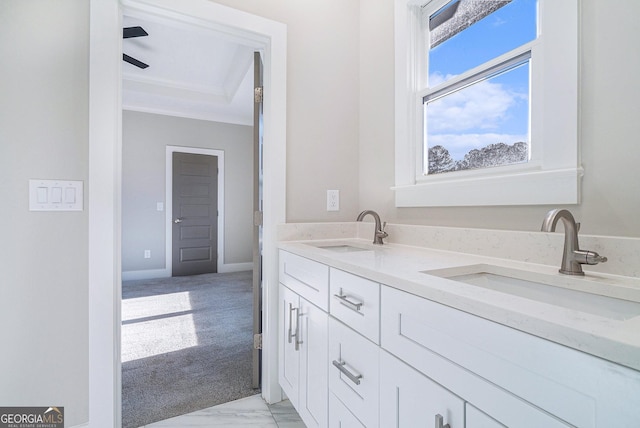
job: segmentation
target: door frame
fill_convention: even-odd
[[[173,253],[172,247],[173,239],[173,153],[179,153],[198,154],[218,157],[217,198],[218,211],[217,226],[217,272],[223,273],[227,271],[224,264],[224,244],[225,240],[224,229],[224,217],[225,213],[224,198],[224,191],[225,187],[224,182],[224,151],[222,150],[191,147],[175,146],[166,146],[165,201],[165,223],[166,227],[165,236],[165,265],[164,274],[168,277],[172,277]]]
[[[282,395],[277,380],[278,266],[276,225],[286,222],[286,84],[287,30],[284,24],[205,0],[90,0],[89,23],[89,177],[88,278],[89,360],[88,395],[89,425],[98,427],[121,427],[121,368],[120,351],[121,257],[122,91],[122,7],[139,9],[192,21],[253,43],[264,53],[265,78],[264,85],[264,143],[266,147],[264,161],[264,236],[262,396],[270,403],[281,401]]]

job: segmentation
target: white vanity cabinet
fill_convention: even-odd
[[[397,427],[500,428],[579,428],[640,427],[640,372],[549,341],[393,287],[280,250],[280,383],[308,427],[356,428]]]
[[[303,292],[311,299],[317,298],[326,305],[326,297],[315,294],[318,289],[328,290],[328,268],[321,264],[287,253],[281,252],[281,281],[279,288],[279,383],[294,406],[307,427],[326,427],[328,414],[328,344],[327,340],[328,328],[328,314],[302,295]]]

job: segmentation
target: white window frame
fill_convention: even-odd
[[[580,204],[580,190],[583,171],[580,165],[579,148],[579,104],[578,94],[579,70],[578,65],[579,9],[578,0],[539,0],[538,39],[517,49],[525,51],[531,49],[531,85],[530,104],[531,126],[531,157],[528,163],[427,175],[423,175],[423,114],[422,85],[424,61],[419,60],[426,53],[420,32],[421,6],[432,2],[447,3],[441,0],[395,0],[395,138],[395,191],[397,207],[529,205]],[[458,77],[462,79],[476,71],[471,70]]]

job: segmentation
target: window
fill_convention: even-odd
[[[579,188],[582,171],[579,166],[577,130],[578,75],[577,56],[578,17],[576,0],[433,0],[426,2],[396,0],[396,206],[534,205],[579,203]]]

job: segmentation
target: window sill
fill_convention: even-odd
[[[578,204],[580,200],[580,184],[583,173],[583,168],[572,168],[542,171],[532,171],[468,178],[457,178],[444,181],[442,180],[394,187],[397,207],[435,207],[458,206],[490,206]]]

